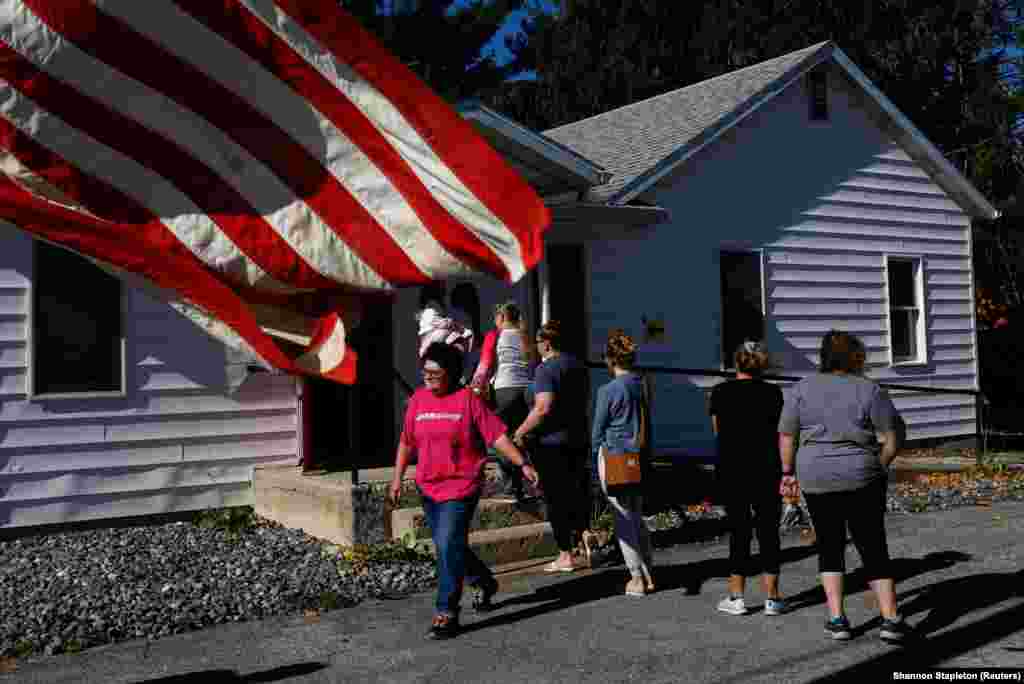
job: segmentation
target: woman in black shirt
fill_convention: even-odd
[[[753,574],[750,550],[753,527],[757,529],[763,587],[766,595],[763,612],[768,615],[780,615],[785,607],[779,592],[780,545],[779,528],[782,506],[780,491],[781,470],[777,426],[784,402],[782,390],[759,377],[768,366],[769,356],[762,343],[747,341],[735,351],[736,379],[717,384],[711,395],[710,410],[713,428],[718,438],[718,480],[730,527],[729,552],[730,568],[729,595],[718,604],[718,610],[739,616],[748,612],[743,597],[746,573]]]

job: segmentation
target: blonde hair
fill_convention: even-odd
[[[761,342],[755,341],[746,341],[737,348],[734,354],[734,363],[737,370],[744,373],[752,374],[761,374],[770,366],[770,356],[765,347]]]
[[[622,329],[615,329],[610,332],[605,351],[605,359],[611,364],[616,367],[626,370],[632,369],[635,363],[637,346],[633,339]]]

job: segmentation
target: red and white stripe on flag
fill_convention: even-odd
[[[212,335],[249,352],[268,367],[354,382],[356,356],[347,349],[339,301],[353,301],[351,293],[388,290],[481,271],[514,282],[539,261],[550,212],[529,185],[452,109],[331,0],[0,0],[0,220],[88,257],[168,302]]]

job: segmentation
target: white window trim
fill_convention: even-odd
[[[928,366],[928,354],[927,335],[928,327],[924,283],[925,279],[924,275],[925,261],[921,255],[910,254],[886,253],[884,259],[885,311],[888,335],[888,362],[890,367],[911,367]],[[891,261],[910,262],[914,264],[914,281],[915,297],[920,306],[916,307],[898,307],[902,308],[917,308],[919,312],[915,333],[918,352],[917,359],[897,359],[894,354],[893,339],[893,324],[891,312],[895,308],[890,305],[891,297],[889,285],[889,265]]]
[[[749,246],[749,243],[736,243],[722,242],[718,248],[718,270],[716,274],[721,288],[721,253],[744,253],[757,254],[760,273],[760,285],[761,291],[760,304],[763,321],[762,339],[766,336],[769,324],[767,306],[766,267],[766,257],[764,248]],[[720,288],[719,296],[718,357],[718,368],[724,372],[735,372],[735,367],[725,364],[723,360],[725,356],[724,339],[723,335],[725,314],[723,293]]]
[[[127,339],[125,333],[127,327],[126,304],[127,296],[125,284],[119,280],[119,299],[118,304],[120,313],[121,331],[119,342],[121,369],[120,390],[106,392],[94,391],[63,393],[35,393],[35,367],[36,353],[34,327],[36,314],[35,299],[35,281],[39,275],[37,265],[37,246],[33,245],[31,252],[31,276],[27,292],[26,357],[27,364],[26,383],[26,396],[29,401],[101,398],[123,398],[127,396]]]

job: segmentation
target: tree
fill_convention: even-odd
[[[510,44],[511,59],[500,65],[493,54],[484,52],[485,47],[499,31],[512,13],[525,7],[526,0],[471,0],[465,3],[454,0],[414,0],[382,2],[378,0],[341,0],[342,6],[354,16],[400,59],[416,72],[435,91],[453,103],[492,89],[521,70],[520,43]]]

